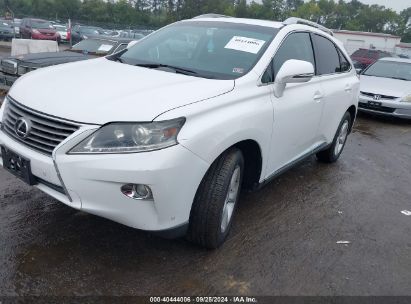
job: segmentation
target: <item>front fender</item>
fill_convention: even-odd
[[[164,120],[179,117],[186,117],[186,123],[182,129],[178,137],[179,143],[194,153],[205,161],[210,165],[226,150],[237,143],[246,140],[254,140],[260,147],[262,155],[262,175],[260,181],[265,173],[266,163],[268,157],[273,124],[273,109],[270,97],[270,91],[268,87],[260,87],[254,86],[253,89],[245,90],[240,90],[237,88],[231,92],[209,100],[175,109],[161,115],[155,120]]]

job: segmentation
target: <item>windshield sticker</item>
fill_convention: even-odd
[[[112,45],[108,45],[104,44],[100,46],[98,50],[99,51],[107,52],[110,51],[113,46]]]
[[[233,68],[233,73],[242,74],[244,73],[244,68]]]
[[[250,53],[257,54],[266,42],[263,40],[237,36],[234,36],[227,44],[225,47],[227,49],[231,49]]]

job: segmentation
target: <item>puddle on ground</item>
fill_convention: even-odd
[[[360,123],[357,122],[354,126],[353,129],[353,133],[360,133],[360,134],[368,136],[379,141],[381,141],[380,140],[375,132],[375,129],[366,124]]]

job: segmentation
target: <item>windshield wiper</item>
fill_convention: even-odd
[[[166,64],[148,63],[143,63],[141,64],[135,64],[135,66],[143,67],[152,69],[163,68],[169,68],[176,71],[178,73],[188,75],[198,75],[198,73],[192,70],[179,67],[171,65]]]

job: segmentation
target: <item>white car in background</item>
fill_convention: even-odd
[[[56,29],[55,30],[59,33],[61,40],[59,41],[64,42],[69,42],[69,38],[67,26],[61,25],[56,24],[52,26]]]
[[[146,37],[132,47],[108,57],[36,70],[20,78],[11,89],[0,113],[1,124],[0,139],[3,166],[8,171],[71,207],[104,217],[129,226],[170,236],[186,235],[192,241],[209,248],[215,248],[222,244],[229,232],[241,189],[255,190],[309,156],[316,155],[320,161],[332,163],[340,157],[355,119],[358,104],[359,82],[356,72],[342,44],[332,36],[331,31],[311,22],[294,18],[281,22],[211,16],[174,23]],[[59,90],[44,90],[44,83]]]
[[[379,60],[362,72],[360,76],[360,91],[359,110],[366,112],[411,119],[411,59],[393,58],[384,58]]]

